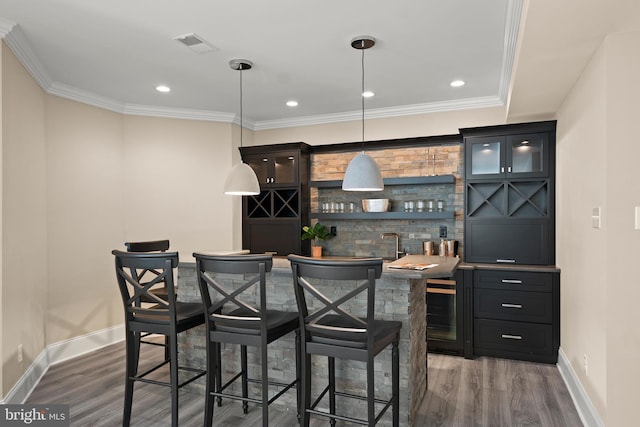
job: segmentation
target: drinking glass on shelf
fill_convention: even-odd
[[[423,212],[425,209],[425,204],[424,200],[418,200],[416,203],[416,208],[418,212]]]
[[[427,204],[428,212],[433,212],[434,210],[434,200],[428,200]]]
[[[414,202],[412,201],[405,201],[404,204],[404,211],[407,212],[413,212],[414,210]]]
[[[437,207],[439,212],[443,212],[444,210],[444,201],[442,200],[438,200],[437,203]]]

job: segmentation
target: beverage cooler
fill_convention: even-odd
[[[427,279],[426,286],[427,324],[427,351],[432,352],[438,352],[459,355],[465,354],[465,336],[471,336],[464,332],[470,328],[464,326],[468,316],[465,316],[465,277],[472,270],[458,269],[453,277],[441,279]]]

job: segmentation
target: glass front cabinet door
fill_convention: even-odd
[[[269,153],[254,155],[246,155],[245,160],[252,168],[256,172],[261,188],[274,187],[285,187],[296,186],[298,183],[298,153],[294,151],[273,154]]]
[[[547,132],[538,134],[514,135],[494,137],[469,138],[466,145],[467,155],[467,179],[490,179],[548,177],[548,149],[549,145]]]

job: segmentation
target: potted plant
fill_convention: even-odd
[[[303,226],[303,233],[300,239],[304,240],[311,239],[312,241],[311,248],[313,257],[321,257],[322,253],[322,246],[320,246],[320,241],[333,237],[329,230],[323,225],[318,222],[312,226]]]

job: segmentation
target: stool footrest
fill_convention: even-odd
[[[260,404],[262,403],[261,399],[258,399],[247,397],[246,398],[241,396],[222,392],[236,381],[236,380],[242,376],[242,372],[241,371],[222,386],[219,392],[210,391],[210,395],[217,397],[224,397],[232,399],[250,402]],[[269,381],[266,383],[270,386],[275,386],[284,388],[267,401],[269,405],[290,389],[297,386],[299,383],[299,379],[296,379],[289,383],[285,383],[276,381]],[[254,383],[262,383],[261,379],[247,378],[247,382]]]
[[[143,382],[158,385],[171,386],[170,382],[163,381],[150,379],[145,377],[159,368],[168,363],[168,360],[161,363],[141,374],[135,376],[129,377],[130,380]],[[177,387],[180,388],[192,382],[206,374],[206,370],[203,370],[195,368],[180,366],[178,366],[178,370],[183,370],[190,371],[196,374],[183,382],[178,384]]]
[[[365,425],[369,424],[367,420],[360,419],[339,415],[317,410],[315,408],[320,402],[330,389],[328,385],[324,389],[306,412],[308,413],[349,422]],[[387,410],[391,407],[396,396],[394,395],[387,400],[379,399],[374,399],[375,404],[383,404],[384,406],[378,413],[375,418],[376,423],[383,417]],[[368,401],[368,397],[349,393],[335,391],[333,395],[349,398]]]

